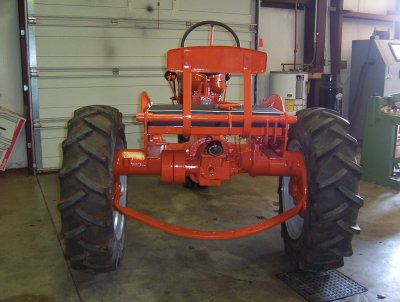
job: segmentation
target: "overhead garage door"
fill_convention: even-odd
[[[32,0],[28,2],[28,23],[33,124],[36,171],[41,171],[60,168],[61,162],[61,143],[66,134],[66,123],[75,109],[86,105],[101,104],[114,106],[124,114],[129,148],[140,148],[140,137],[142,133],[142,126],[134,122],[134,115],[139,109],[139,94],[146,89],[154,103],[170,103],[171,92],[167,83],[163,78],[166,62],[166,53],[168,49],[179,47],[182,35],[189,26],[199,21],[208,20],[215,20],[226,23],[236,31],[243,47],[254,48],[254,35],[257,28],[254,24],[255,0],[220,0],[216,1],[174,0]],[[241,100],[243,95],[241,77],[233,77],[228,83],[227,100]],[[188,44],[205,45],[208,37],[207,27],[193,33]],[[226,32],[218,31],[215,36],[216,44],[232,45],[232,39]]]

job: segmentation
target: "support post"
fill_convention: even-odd
[[[26,0],[18,0],[19,26],[20,39],[21,61],[22,86],[23,92],[24,116],[26,119],[25,127],[26,135],[27,157],[28,166],[28,170],[30,174],[35,174],[35,166],[34,145],[32,124],[32,113],[31,88],[29,74],[29,68],[28,37],[27,12],[27,5]]]
[[[330,15],[330,33],[331,55],[331,74],[340,79],[341,59],[342,37],[343,14],[342,16],[343,6],[343,0],[331,0]]]
[[[306,8],[305,15],[304,49],[304,63],[309,63],[314,64],[311,71],[314,73],[323,73],[325,64],[324,56],[325,50],[326,20],[327,4],[328,0],[314,0],[310,6]],[[310,81],[311,85],[308,97],[308,107],[319,106],[319,95],[320,79],[317,77]],[[317,13],[317,17],[315,21],[315,13]]]
[[[395,26],[394,39],[400,39],[400,21],[398,20],[395,22]],[[399,16],[400,14],[400,0],[396,0],[396,15]]]

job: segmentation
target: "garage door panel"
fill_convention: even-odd
[[[58,5],[35,4],[34,11],[35,16],[59,16],[78,17],[82,16],[82,6]],[[85,18],[105,17],[112,18],[121,18],[121,16],[126,18],[130,18],[142,15],[143,17],[145,14],[145,10],[141,10],[140,14],[136,13],[132,13],[129,9],[125,8],[96,7],[94,7],[85,10]]]
[[[43,89],[39,90],[40,108],[75,106],[97,103],[102,104],[121,104],[138,103],[138,99],[140,94],[146,87],[86,87],[84,88],[65,88]],[[168,88],[164,86],[159,86],[152,90],[151,97],[159,102],[164,103],[170,94]]]
[[[114,68],[98,67],[91,68],[87,67],[76,68],[68,67],[61,67],[59,68],[35,68],[36,75],[40,80],[45,79],[80,79],[81,81],[85,81],[91,78],[98,78],[96,79],[107,78],[109,79],[114,78],[156,78],[160,76],[163,77],[164,73],[164,68],[138,67],[118,67]]]
[[[93,102],[86,105],[83,104],[81,105],[65,107],[53,107],[45,108],[40,110],[40,120],[53,118],[58,119],[72,118],[74,111],[84,106],[97,105],[111,105],[108,103],[103,104],[98,102]],[[139,108],[139,104],[124,104],[122,105],[113,105],[112,107],[116,108],[121,112],[125,114],[135,114]]]
[[[55,125],[54,123],[45,121],[43,124],[43,128],[40,129],[42,139],[44,140],[59,139],[63,139],[66,137],[67,133],[67,120],[65,120],[65,122],[58,124]],[[142,133],[143,131],[143,126],[140,124],[136,124],[132,123],[133,119],[134,118],[128,118],[124,117],[125,130],[126,134],[138,133]]]
[[[116,41],[127,39],[142,45],[142,41],[149,41],[156,40],[159,44],[166,40],[170,40],[176,43],[174,47],[178,47],[180,39],[185,31],[185,29],[182,25],[181,29],[175,30],[148,28],[142,28],[138,29],[133,27],[129,28],[114,27],[112,28],[101,28],[91,27],[84,31],[80,28],[58,26],[38,27],[36,36],[41,39],[62,38],[77,38],[90,40],[103,39],[108,39]],[[139,42],[134,39],[141,39]]]
[[[40,109],[40,118],[37,120],[53,119],[51,118],[57,119],[61,119],[70,118],[73,116],[73,112],[78,109],[82,107],[82,105],[77,105],[79,106],[61,107],[52,107],[48,108]],[[139,109],[139,105],[137,104],[131,103],[133,104],[118,105],[110,104],[104,104],[107,105],[111,105],[116,108],[121,112],[124,114],[135,114]],[[93,103],[89,105],[94,105],[97,103]]]
[[[101,18],[124,19],[135,19],[137,18],[158,21],[158,12],[156,2],[152,5],[153,11],[149,12],[146,6],[134,7],[133,3],[138,0],[127,0],[127,7],[119,6],[113,6],[112,3],[108,6],[89,6],[85,5],[86,0],[78,0],[75,5],[70,5],[70,3],[58,4],[58,1],[54,0],[51,4],[44,4],[34,3],[34,14],[38,16],[44,16],[73,17],[78,18],[82,17],[82,12],[84,9],[84,18]],[[172,8],[172,1],[184,1],[191,2],[195,0],[164,0],[160,2],[160,7],[159,16],[161,20],[175,20],[181,13],[185,19],[182,20],[191,20],[191,16],[184,12],[177,9],[167,9],[168,5]],[[201,20],[204,18],[204,14],[201,18],[195,20]]]
[[[112,68],[124,66],[133,66],[137,67],[140,66],[144,66],[144,62],[146,67],[156,67],[165,66],[166,59],[166,55],[160,56],[161,55],[153,56],[136,56],[132,55],[120,57],[100,56],[93,57],[93,56],[86,57],[78,56],[37,56],[37,64],[42,68],[59,68],[63,66],[67,66],[70,68],[83,68],[81,67],[96,68],[101,67]]]
[[[170,97],[171,93],[168,87],[163,86],[155,87],[150,87],[153,89],[148,89],[144,86],[142,87],[96,87],[74,88],[65,88],[39,89],[40,109],[55,108],[64,108],[90,105],[94,104],[105,105],[116,105],[139,104],[139,96],[143,90],[147,90],[150,97],[153,102],[163,104],[167,104],[171,103]],[[230,84],[228,88],[227,98],[231,100],[238,100],[242,98],[243,94],[242,86],[238,85]]]
[[[111,26],[107,27],[101,26],[94,26],[92,21],[88,21],[88,25],[93,25],[82,30],[82,27],[78,26],[71,27],[71,21],[67,21],[57,20],[58,21],[47,22],[46,26],[37,26],[35,30],[35,37],[75,37],[98,38],[131,38],[154,39],[172,39],[180,42],[184,32],[188,29],[188,24],[184,23],[178,23],[173,26],[171,24],[170,28],[158,28],[153,24],[138,24],[132,23],[130,27],[126,27],[121,24],[118,26]],[[238,36],[240,40],[247,41],[251,40],[248,34],[249,26],[247,25],[228,24],[235,32]],[[199,39],[208,40],[209,26],[204,26],[198,28],[191,33],[190,36]],[[226,40],[230,38],[230,34],[226,33],[226,31],[219,27],[215,27],[216,39]]]
[[[42,157],[40,161],[41,161],[41,166],[44,168],[40,168],[38,169],[39,171],[41,170],[58,169],[62,164],[62,158],[58,155],[59,156],[49,157]]]
[[[140,110],[140,95],[142,91],[147,91],[153,103],[162,104],[171,104],[170,98],[172,95],[170,90],[166,83],[162,86],[146,86],[142,85],[134,86],[118,86],[119,78],[109,82],[117,87],[105,87],[101,86],[102,82],[97,86],[86,87],[87,84],[80,88],[76,87],[71,88],[54,86],[51,88],[39,89],[40,109],[40,118],[65,117],[71,117],[73,111],[83,106],[98,104],[103,105],[110,105],[115,107],[125,114],[133,114]],[[232,101],[243,101],[243,91],[242,78],[238,76],[233,76],[228,82],[227,95],[226,99]],[[56,81],[47,79],[42,82]],[[129,79],[122,79],[125,84]],[[67,80],[63,85],[69,85]],[[72,81],[79,81],[77,78]],[[59,78],[58,82],[63,81]],[[102,79],[104,82],[108,79]],[[97,79],[89,79],[94,81]],[[40,86],[41,81],[38,81]],[[48,83],[43,85],[49,85]]]
[[[124,121],[125,126],[125,130],[126,134],[138,133],[142,133],[143,131],[143,125],[141,124],[136,124],[130,123],[126,121]]]
[[[104,55],[88,56],[78,55],[80,56],[72,55],[59,55],[53,54],[46,56],[41,55],[37,57],[37,67],[42,68],[47,68],[62,69],[65,65],[69,68],[98,68],[102,67],[107,68],[116,68],[125,66],[126,68],[131,67],[139,68],[144,67],[149,68],[162,66],[164,69],[166,65],[166,54],[167,50],[165,50],[162,55],[134,55],[132,51],[129,55],[121,56],[112,56]],[[252,41],[245,41],[241,40],[241,46],[247,48],[252,48]],[[189,40],[186,46],[198,45],[198,41]]]
[[[69,40],[64,37],[38,37],[36,47],[41,56],[51,56],[62,57],[73,56],[77,57],[106,56],[112,57],[131,56],[134,52],[135,56],[153,57],[167,54],[167,50],[179,47],[179,41],[176,40],[160,38],[156,39],[130,38],[98,38],[76,37],[69,37]],[[190,39],[190,45],[206,45],[208,40],[198,39]],[[233,41],[229,40],[216,40],[216,45],[224,45],[231,46]],[[248,42],[244,41],[242,47],[248,47]]]
[[[63,107],[88,106],[86,105],[96,104],[107,105],[130,104],[139,103],[138,99],[140,94],[144,89],[146,87],[91,87],[87,88],[65,88],[43,89],[39,89],[40,109]],[[152,90],[151,98],[158,103],[169,103],[171,102],[169,98],[171,94],[169,91],[168,87],[160,86]]]
[[[209,20],[213,20],[220,21],[226,23],[251,23],[251,16],[246,14],[222,14],[221,12],[217,12],[213,11],[209,12],[205,15],[205,12],[201,11],[191,11],[189,17],[187,11],[182,10],[178,10],[174,15],[175,18],[181,20],[198,21],[202,21],[206,19]],[[199,3],[203,3],[200,0]],[[246,0],[242,3],[247,2]],[[226,5],[229,6],[229,4]],[[218,1],[213,1],[216,2]]]
[[[38,5],[42,4],[43,5],[57,5],[70,6],[74,6],[101,7],[120,7],[127,8],[128,6],[128,1],[130,0],[88,0],[84,1],[80,0],[57,0],[56,4],[54,0],[35,0],[35,4]]]
[[[85,88],[108,87],[143,87],[142,91],[149,88],[146,87],[151,87],[155,86],[157,88],[160,86],[164,86],[168,87],[167,81],[164,78],[164,72],[159,71],[161,72],[150,79],[148,77],[144,72],[145,76],[143,77],[139,75],[134,77],[107,77],[101,78],[97,77],[89,78],[81,79],[83,78],[49,78],[41,79],[38,83],[38,89],[76,88]],[[139,70],[137,73],[140,74]]]
[[[127,18],[132,17],[132,13],[130,5],[132,1],[137,1],[135,0],[119,0],[115,1],[111,0],[102,0],[98,1],[94,0],[76,0],[72,1],[64,0],[41,0],[37,1],[28,1],[28,9],[32,14],[44,16],[57,16],[80,17],[84,14],[85,17],[107,17],[112,18],[125,17]],[[140,14],[144,15],[144,10],[140,10]],[[137,15],[137,11],[135,15]]]
[[[38,37],[36,45],[37,51],[42,56],[76,56],[80,57],[85,56],[130,56],[134,52],[136,56],[155,56],[166,53],[168,49],[179,47],[178,41],[167,39],[152,39],[146,40],[138,38],[118,38],[114,39],[110,38],[98,38],[70,37],[69,39],[65,39],[65,37]]]
[[[125,124],[125,131],[127,142],[127,147],[130,148],[142,148],[143,146],[142,135],[143,137],[143,126],[139,125],[133,125]]]
[[[38,82],[38,89],[76,88],[116,87],[142,87],[142,90],[153,89],[150,87],[155,87],[157,90],[159,86],[165,87],[169,87],[167,82],[164,78],[164,72],[160,72],[154,76],[150,78],[147,74],[143,72],[143,77],[139,75],[134,77],[107,77],[101,78],[97,77],[89,78],[68,78],[64,77],[56,78],[51,77],[47,78],[41,78]],[[231,85],[242,85],[242,77],[234,74],[227,83],[228,87]]]
[[[226,98],[227,101],[239,101],[239,102],[243,101],[243,94],[244,94],[243,90],[243,86],[241,85],[234,84],[230,84],[227,89],[227,93]]]
[[[53,138],[43,139],[43,137],[41,141],[42,151],[42,156],[45,157],[54,157],[59,156],[59,155],[61,151],[61,144],[64,139],[63,137],[55,137],[57,138]]]
[[[198,21],[214,19],[226,23],[236,31],[243,47],[253,48],[254,32],[252,24],[252,0],[222,0],[218,1],[168,0],[160,2],[160,23],[158,19],[157,2],[150,2],[146,0],[37,0],[28,2],[29,31],[30,45],[35,46],[30,49],[33,114],[38,171],[57,167],[61,164],[60,155],[60,145],[66,134],[65,124],[75,110],[85,105],[100,104],[114,106],[123,113],[129,148],[142,148],[140,139],[143,134],[143,126],[135,124],[134,116],[140,109],[140,93],[147,90],[152,102],[170,104],[171,91],[163,76],[166,68],[166,53],[168,49],[179,47],[182,35],[188,27]],[[243,86],[241,77],[233,76],[228,83],[227,100],[240,102],[243,98]],[[187,45],[207,45],[209,29],[205,26],[192,33]],[[233,45],[232,36],[216,27],[213,44]],[[176,142],[176,135],[167,135],[167,141]],[[147,11],[148,4],[153,5],[153,11]]]
[[[230,0],[229,4],[223,1],[207,0],[203,0],[201,1],[179,1],[179,10],[186,11],[191,13],[196,12],[201,12],[209,14],[211,10],[211,12],[223,14],[233,14],[236,16],[244,15],[249,17],[251,17],[251,1],[235,0]]]
[[[123,23],[121,23],[117,26],[113,26],[109,24],[105,27],[93,21],[89,20],[86,25],[92,25],[83,31],[81,26],[76,26],[72,27],[70,21],[61,19],[59,20],[45,23],[41,26],[36,27],[36,37],[55,37],[59,36],[68,37],[108,38],[136,38],[151,39],[155,38],[175,39],[178,41],[183,34],[186,26],[182,24],[175,25],[175,29],[156,28],[154,23],[144,24],[138,24],[132,23],[126,25],[131,25],[131,27],[125,27]]]
[[[81,17],[83,8],[89,8],[84,10],[85,17],[96,17],[125,18],[129,19],[134,18],[151,19],[158,20],[158,10],[155,0],[153,4],[147,1],[139,0],[119,0],[114,3],[114,1],[104,1],[104,5],[94,0],[79,0],[71,1],[63,0],[61,4],[59,1],[51,0],[47,1],[41,0],[41,3],[35,1],[32,11],[38,15],[58,16]],[[235,22],[245,22],[250,23],[252,18],[251,13],[251,1],[235,0],[216,1],[208,0],[199,1],[193,0],[164,0],[160,2],[159,16],[161,20],[194,20],[198,21],[206,19],[204,15],[207,12],[207,19],[221,20]],[[153,10],[149,11],[147,7],[149,3]]]
[[[133,0],[132,3],[133,8],[138,9],[146,9],[149,5],[154,4],[156,4],[156,1],[150,2],[150,4],[148,0]],[[165,1],[160,1],[160,9],[164,9],[171,10],[173,9],[173,1],[171,0],[163,0]],[[153,6],[154,10],[158,8]]]
[[[55,125],[52,123],[48,123],[44,125],[46,126],[44,127],[48,127],[40,130],[42,140],[47,139],[58,139],[66,137],[67,134],[66,123],[65,121],[62,125]]]

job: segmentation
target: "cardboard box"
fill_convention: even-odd
[[[11,111],[5,108],[0,106],[0,170],[5,171],[7,164],[19,135],[21,132],[26,119]]]

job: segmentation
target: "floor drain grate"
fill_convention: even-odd
[[[318,273],[311,273],[296,271],[278,274],[277,277],[287,284],[289,286],[296,292],[310,302],[329,302],[359,294],[367,291],[367,289],[343,274],[335,270],[329,270],[329,271]]]

